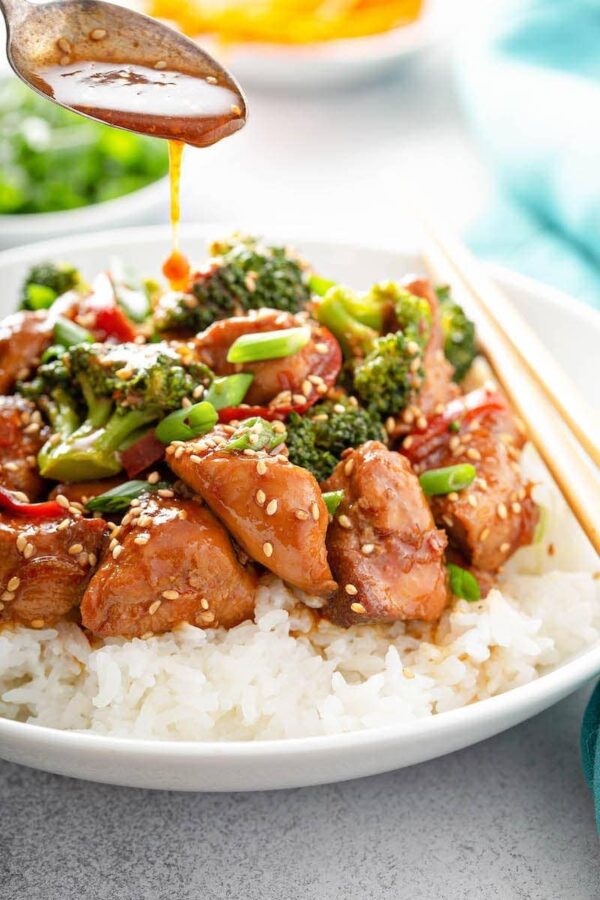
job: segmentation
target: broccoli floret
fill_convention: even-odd
[[[343,378],[348,387],[370,411],[384,417],[396,414],[408,404],[424,375],[422,360],[431,327],[431,310],[427,301],[410,293],[399,285],[391,282],[375,285],[363,298],[357,299],[355,295],[340,287],[331,288],[316,308],[317,319],[332,331],[340,342],[346,358]],[[399,329],[384,336],[366,322],[365,309],[373,322],[374,312],[379,309],[382,323],[391,322]]]
[[[311,471],[320,483],[328,478],[339,461],[344,450],[359,446],[369,440],[385,440],[385,434],[380,421],[376,414],[362,408],[354,401],[344,398],[333,401],[329,400],[316,404],[304,417],[292,412],[287,423],[287,443],[290,461]]]
[[[119,451],[125,448],[137,434],[181,406],[182,400],[191,396],[198,385],[208,386],[213,375],[208,368],[198,363],[185,364],[177,353],[165,343],[142,345],[126,343],[120,345],[84,344],[73,346],[52,362],[43,363],[29,389],[29,396],[38,391],[40,408],[45,412],[54,432],[41,450],[38,459],[41,475],[59,480],[71,482],[105,477],[116,474],[122,469]]]
[[[238,238],[233,241],[214,244],[211,249],[213,261],[204,271],[193,278],[189,293],[169,292],[159,300],[154,313],[155,328],[160,332],[183,329],[194,332],[204,329],[217,320],[264,307],[268,307],[290,312],[299,312],[311,296],[302,264],[284,247],[263,246],[255,238]]]
[[[32,266],[22,286],[20,309],[36,310],[49,308],[58,297],[81,284],[81,277],[79,271],[71,265],[63,262],[58,263],[47,262]]]
[[[444,335],[444,353],[449,362],[453,365],[455,370],[453,380],[459,383],[465,377],[477,353],[474,323],[467,317],[462,307],[452,300],[448,285],[436,289],[440,305],[441,324]]]

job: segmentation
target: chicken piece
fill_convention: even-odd
[[[67,515],[64,519],[46,519],[32,520],[24,517],[1,514],[0,519],[0,623],[13,622],[36,627],[51,625],[77,607],[98,559],[106,544],[108,531],[106,523],[101,519],[87,519]]]
[[[36,312],[17,312],[5,318],[0,324],[0,394],[7,394],[13,387],[16,381],[27,376],[29,372],[38,362],[43,352],[51,344],[53,324],[45,311]]]
[[[219,320],[197,336],[194,346],[201,360],[220,376],[242,371],[253,374],[254,379],[243,401],[248,405],[267,406],[274,401],[277,406],[301,405],[307,397],[311,396],[315,399],[334,383],[341,368],[342,359],[340,347],[327,329],[315,322],[309,321],[305,317],[270,309],[262,309],[245,316]],[[296,327],[309,324],[312,331],[311,340],[298,352],[286,357],[239,365],[229,363],[226,358],[229,349],[236,339],[245,334],[273,331]]]
[[[31,402],[17,395],[0,396],[0,485],[12,491],[24,493],[29,500],[35,500],[42,494],[45,483],[39,473],[37,465],[37,455],[48,435],[48,429],[43,425],[40,414]]]
[[[241,563],[226,531],[208,509],[191,500],[168,499],[148,494],[141,497],[139,506],[131,509],[124,518],[113,551],[107,553],[90,582],[81,604],[82,624],[97,635],[141,636],[170,630],[180,623],[187,622],[198,627],[232,627],[253,616],[257,576],[252,568]]]
[[[449,599],[444,553],[447,542],[444,532],[436,529],[427,501],[407,460],[378,442],[370,441],[348,452],[322,487],[323,491],[344,490],[344,499],[329,529],[327,547],[333,573],[340,586],[324,612],[335,623],[345,626],[357,623],[416,619],[433,621],[439,618]]]
[[[414,279],[405,284],[406,289],[417,296],[427,300],[432,310],[432,323],[430,337],[426,347],[423,362],[425,377],[416,401],[417,411],[417,417],[422,416],[428,419],[437,412],[439,407],[459,395],[459,387],[452,382],[453,368],[444,355],[444,338],[440,322],[439,303],[434,290],[429,281],[422,279]]]
[[[532,485],[523,478],[519,464],[520,451],[526,438],[502,396],[484,391],[477,391],[451,404],[448,409],[456,408],[456,413],[444,413],[441,429],[435,419],[427,432],[407,437],[403,448],[418,473],[431,469],[464,463],[475,465],[477,476],[472,484],[458,493],[432,497],[431,506],[436,522],[448,532],[451,542],[465,557],[474,568],[495,573],[518,548],[532,542],[540,512],[531,495]],[[449,420],[454,421],[457,431],[449,431]]]
[[[53,488],[49,495],[49,500],[55,500],[57,496],[62,495],[66,497],[71,503],[78,503],[83,505],[89,500],[123,484],[128,480],[124,475],[118,475],[116,476],[93,481],[70,483],[60,483]]]
[[[202,497],[249,555],[287,582],[310,594],[326,596],[336,588],[328,565],[325,540],[329,516],[316,479],[307,470],[293,465],[280,452],[270,456],[264,451],[230,452],[219,448],[230,432],[222,426],[200,440],[170,446],[167,450],[167,461],[177,476]]]

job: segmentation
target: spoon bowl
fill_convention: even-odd
[[[34,5],[26,0],[0,0],[0,4],[7,23],[7,50],[9,62],[17,75],[30,87],[62,106],[94,119],[120,128],[200,146],[208,146],[240,129],[246,121],[246,105],[241,89],[231,74],[191,40],[150,17],[101,0],[62,0]]]

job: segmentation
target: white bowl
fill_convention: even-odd
[[[600,672],[600,641],[531,683],[478,703],[411,723],[337,735],[273,741],[241,742],[171,742],[117,738],[63,731],[0,719],[0,756],[8,760],[68,776],[137,787],[199,791],[220,791],[289,788],[366,776],[421,762],[473,744],[520,722],[560,700]],[[599,402],[598,346],[600,341],[600,316],[555,290],[495,267],[492,274],[555,354],[592,405]],[[88,235],[0,253],[1,315],[10,312],[26,269],[35,261],[56,257],[75,262],[90,276],[103,267],[111,256],[127,251],[127,262],[147,274],[156,274],[169,247],[169,230],[163,227]],[[412,251],[375,249],[277,234],[276,239],[295,244],[321,271],[363,288],[376,279],[392,278],[422,267]],[[185,226],[182,230],[182,247],[194,257],[202,257],[208,237],[228,231],[223,225],[212,229]]]
[[[164,176],[144,187],[118,198],[97,203],[71,210],[53,212],[12,215],[0,215],[0,245],[2,249],[72,234],[86,234],[91,232],[115,227],[154,224],[164,218],[164,212],[168,207],[168,176]]]
[[[296,45],[267,43],[228,43],[225,48],[212,35],[201,35],[196,38],[199,44],[233,71],[242,84],[248,87],[267,87],[271,89],[298,89],[321,90],[325,87],[345,88],[355,84],[377,80],[395,69],[404,61],[430,46],[446,33],[453,11],[445,0],[426,0],[421,16],[413,22],[380,34],[356,38]]]

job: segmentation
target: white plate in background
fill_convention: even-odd
[[[370,775],[418,763],[476,743],[524,720],[561,699],[600,672],[600,643],[595,644],[536,680],[495,697],[411,723],[327,736],[250,742],[176,742],[119,738],[65,731],[0,719],[0,756],[8,760],[63,775],[126,786],[194,791],[235,791],[298,787]],[[589,402],[598,404],[600,377],[597,349],[600,343],[600,316],[555,290],[495,267],[491,273],[564,366]],[[54,258],[70,260],[90,276],[104,267],[111,256],[121,256],[145,274],[156,275],[169,248],[170,232],[166,227],[128,230],[69,238],[0,253],[0,316],[13,310],[24,274],[32,263]],[[395,278],[422,267],[412,251],[378,249],[278,234],[273,240],[294,244],[320,271],[360,288],[385,278]],[[228,232],[226,227],[182,227],[182,247],[193,259],[204,257],[208,238]]]

